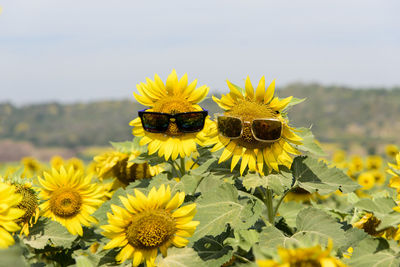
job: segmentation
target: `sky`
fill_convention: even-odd
[[[333,1],[307,0],[254,1],[250,0],[152,1],[115,0],[111,1],[95,0],[75,1],[55,0],[0,0],[2,11],[0,15],[0,102],[9,101],[16,104],[37,103],[52,101],[67,102],[128,98],[133,100],[132,92],[136,91],[136,84],[157,73],[165,80],[172,69],[176,69],[179,77],[187,73],[190,81],[198,78],[198,85],[207,84],[213,92],[227,92],[226,79],[243,86],[247,74],[255,84],[264,74],[268,82],[275,78],[278,88],[293,82],[316,82],[326,85],[344,85],[357,88],[368,87],[391,87],[400,85],[399,67],[400,63],[400,0],[337,0]]]

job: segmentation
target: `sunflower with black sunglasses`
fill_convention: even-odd
[[[141,83],[137,85],[137,89],[140,94],[134,93],[136,100],[143,105],[151,107],[138,112],[139,117],[131,121],[130,124],[133,128],[133,135],[141,137],[140,145],[148,145],[148,152],[150,155],[158,152],[158,156],[168,159],[176,160],[179,156],[182,158],[189,157],[192,153],[197,151],[197,144],[202,145],[206,141],[206,137],[211,121],[208,117],[208,111],[204,110],[198,105],[208,94],[209,88],[205,85],[196,88],[197,84],[197,79],[188,84],[188,78],[186,73],[179,81],[175,69],[167,78],[166,85],[156,73],[153,80],[147,78],[145,83]]]
[[[214,152],[224,148],[218,163],[220,163],[232,158],[231,165],[231,171],[236,166],[241,158],[240,173],[243,174],[244,170],[248,167],[250,171],[256,171],[260,173],[272,170],[279,172],[279,164],[290,168],[292,161],[290,154],[301,154],[294,146],[302,144],[302,138],[295,133],[296,129],[289,126],[287,117],[282,113],[291,101],[292,97],[281,99],[274,97],[275,87],[275,80],[265,90],[265,78],[262,77],[255,91],[248,76],[245,83],[245,90],[227,81],[230,92],[219,99],[213,96],[213,100],[225,111],[223,114],[216,114],[216,123],[211,135],[210,144],[215,144],[211,151]]]

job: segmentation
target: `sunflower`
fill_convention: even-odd
[[[346,159],[346,155],[347,156],[345,151],[341,150],[338,150],[334,152],[332,159],[333,163],[338,164],[344,163]]]
[[[372,172],[362,172],[358,177],[358,182],[362,187],[363,190],[368,190],[375,186],[375,178]]]
[[[371,213],[365,213],[365,214],[361,219],[356,222],[352,224],[354,228],[355,227],[363,230],[370,235],[377,237],[382,237],[386,239],[393,239],[396,235],[397,230],[393,227],[388,227],[384,229],[378,231],[377,229],[381,221]]]
[[[61,168],[64,164],[64,159],[60,156],[56,155],[51,158],[50,163],[51,167],[57,169],[57,170]]]
[[[23,165],[24,166],[23,177],[31,177],[38,173],[41,169],[41,165],[39,161],[32,157],[25,157],[21,159],[21,162]]]
[[[136,180],[141,179],[150,178],[158,174],[163,171],[162,167],[160,165],[152,166],[147,163],[138,163],[130,162],[141,154],[139,151],[129,153],[124,153],[116,151],[107,152],[95,157],[94,160],[96,163],[96,172],[101,179],[116,177],[123,187]]]
[[[312,194],[308,191],[300,187],[297,187],[293,189],[285,196],[284,201],[287,202],[293,201],[298,202],[307,202],[315,199],[315,194]]]
[[[398,153],[399,153],[399,149],[396,145],[392,144],[390,144],[385,147],[385,149],[386,155],[391,158],[395,158]]]
[[[83,235],[83,230],[81,225],[90,226],[90,223],[97,223],[96,219],[90,216],[102,203],[103,193],[103,187],[91,182],[92,178],[90,175],[84,176],[81,170],[75,171],[72,166],[67,170],[62,166],[59,171],[53,168],[50,172],[44,172],[44,179],[39,178],[39,182],[42,187],[40,190],[40,198],[45,201],[40,206],[44,216],[63,224],[71,234],[76,235],[76,234]]]
[[[38,200],[36,192],[32,188],[31,183],[26,183],[24,184],[15,184],[16,189],[16,193],[21,194],[22,198],[21,202],[17,205],[17,209],[18,208],[25,211],[25,214],[17,221],[22,227],[21,231],[21,235],[24,234],[27,236],[29,235],[29,227],[32,227],[37,221],[39,217],[40,212],[39,211],[39,207]]]
[[[136,86],[140,94],[133,93],[136,99],[140,104],[151,107],[147,111],[159,112],[171,114],[204,110],[198,105],[208,94],[209,89],[206,85],[196,88],[197,80],[189,84],[187,74],[185,74],[179,81],[175,70],[173,70],[167,79],[165,85],[156,73],[153,81],[147,77],[147,83],[141,83]],[[181,158],[188,157],[197,150],[196,144],[202,145],[206,138],[208,126],[211,122],[207,117],[203,130],[195,133],[183,133],[179,131],[175,122],[171,122],[165,133],[154,133],[146,132],[143,128],[139,117],[130,122],[130,125],[134,127],[132,131],[134,136],[143,137],[140,141],[140,145],[148,145],[148,152],[150,155],[157,152],[160,157],[164,156],[165,160],[171,159],[175,160],[179,155]]]
[[[10,232],[14,232],[20,229],[19,225],[15,222],[26,212],[16,207],[22,199],[21,195],[16,193],[16,188],[12,185],[5,183],[0,182],[0,244],[0,249],[6,248],[14,243],[14,239],[10,233]]]
[[[366,165],[368,170],[376,170],[381,168],[383,161],[382,157],[381,157],[377,155],[371,155],[367,157]]]
[[[236,166],[241,158],[240,171],[242,175],[247,166],[252,171],[256,171],[263,173],[265,163],[269,170],[274,170],[279,172],[279,165],[283,165],[290,168],[293,159],[289,154],[297,155],[301,153],[293,147],[293,144],[301,145],[302,138],[294,133],[295,128],[289,126],[287,118],[281,113],[291,101],[292,97],[279,100],[278,97],[274,97],[275,85],[275,79],[265,90],[265,78],[262,77],[255,91],[248,76],[245,83],[245,92],[242,93],[240,88],[227,81],[230,92],[219,99],[213,96],[213,100],[225,111],[223,114],[240,118],[245,121],[251,121],[258,118],[272,118],[280,120],[283,126],[282,137],[277,141],[271,143],[261,142],[255,139],[253,135],[249,124],[245,124],[243,128],[243,133],[241,137],[237,139],[230,139],[219,134],[215,124],[210,135],[209,145],[215,143],[212,152],[225,148],[219,160],[220,163],[232,158],[231,165],[231,171]]]
[[[281,261],[269,260],[258,260],[257,262],[258,266],[263,267],[279,267],[300,266],[311,267],[315,266],[328,267],[345,267],[346,265],[338,259],[330,255],[333,247],[331,239],[329,240],[327,248],[323,249],[320,245],[315,245],[317,246],[306,248],[278,248],[278,253]]]
[[[127,197],[119,197],[125,208],[114,205],[110,205],[114,214],[107,213],[109,225],[100,226],[104,231],[102,234],[112,240],[104,246],[104,249],[110,249],[118,247],[123,247],[115,258],[119,262],[123,262],[128,259],[133,259],[133,266],[138,266],[141,262],[146,262],[147,266],[153,266],[159,249],[164,256],[166,256],[168,247],[172,245],[179,247],[187,246],[188,240],[184,238],[192,236],[199,222],[192,220],[196,212],[196,204],[191,204],[181,207],[185,197],[185,193],[181,192],[176,194],[171,198],[170,186],[161,185],[157,191],[154,186],[146,196],[135,188],[135,197],[128,194]]]
[[[363,160],[359,155],[354,155],[351,159],[350,165],[349,168],[353,170],[355,172],[359,172],[363,170],[363,165],[364,167]]]
[[[377,170],[374,170],[370,171],[372,175],[373,175],[375,180],[375,184],[382,185],[385,183],[386,179],[385,173],[381,171]]]

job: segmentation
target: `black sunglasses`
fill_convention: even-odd
[[[198,132],[202,130],[204,126],[205,120],[208,114],[208,110],[181,113],[171,114],[158,112],[154,112],[146,111],[147,109],[138,111],[138,114],[141,120],[144,130],[148,132],[155,133],[162,133],[166,132],[169,126],[171,119],[175,122],[180,132],[187,133],[191,133]]]

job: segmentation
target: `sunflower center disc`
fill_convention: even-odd
[[[193,105],[183,98],[178,96],[168,96],[168,97],[161,99],[157,102],[153,108],[154,113],[155,112],[159,112],[172,114],[195,111],[195,109],[191,106]],[[170,136],[179,136],[185,134],[180,132],[176,124],[176,123],[171,121],[167,130],[165,133],[166,134]]]
[[[235,106],[224,114],[229,115],[240,118],[245,122],[250,122],[255,119],[266,118],[276,118],[277,116],[276,114],[268,105],[249,100],[239,100]],[[241,137],[234,141],[239,145],[245,147],[249,149],[261,149],[267,147],[272,143],[261,142],[255,139],[252,133],[251,128],[251,123],[244,123],[243,128],[243,132]]]
[[[296,261],[289,266],[300,267],[321,267],[321,265],[319,261],[312,259],[303,259],[305,260],[300,260]]]
[[[79,213],[82,203],[82,199],[79,193],[71,189],[60,188],[59,190],[55,191],[50,199],[50,208],[53,213],[58,216],[64,218],[71,217]]]
[[[158,247],[167,241],[172,237],[175,232],[175,222],[173,218],[170,213],[164,210],[151,210],[145,213],[136,215],[133,220],[131,224],[127,227],[127,238],[130,244],[135,247],[145,249],[154,248]]]
[[[20,221],[25,222],[29,222],[30,219],[34,214],[38,206],[38,200],[35,194],[30,188],[26,188],[25,186],[21,185],[17,185],[16,188],[16,193],[20,193],[23,197],[22,201],[17,205],[17,207],[25,211],[25,213],[20,219]]]

